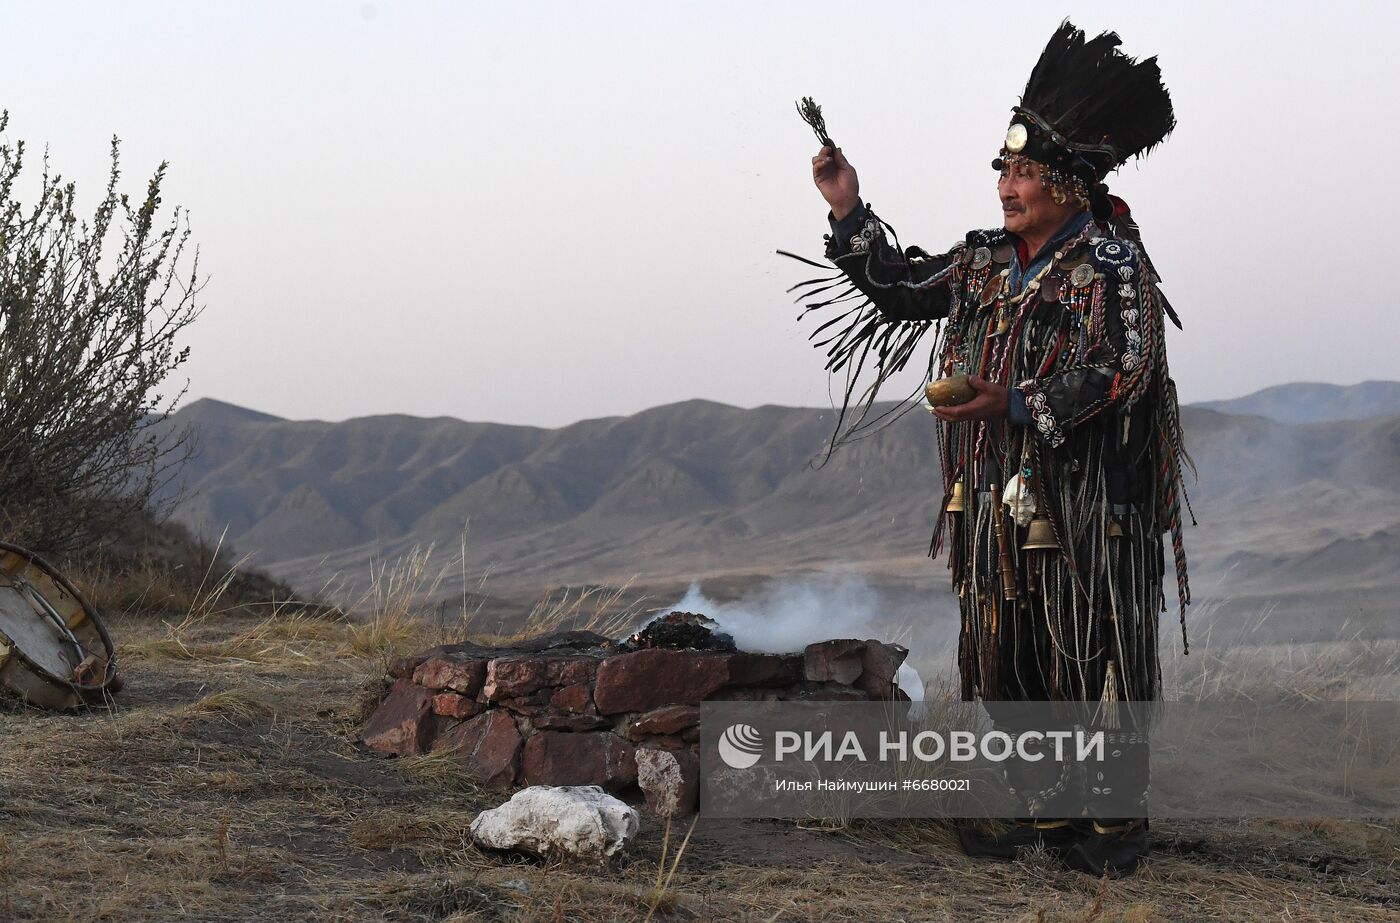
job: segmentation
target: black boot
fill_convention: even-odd
[[[1146,813],[1150,780],[1150,749],[1148,735],[1133,728],[1144,724],[1132,712],[1124,709],[1122,716],[1131,719],[1123,729],[1104,730],[1106,747],[1102,761],[1086,767],[1085,806],[1093,821],[1082,824],[1083,838],[1063,854],[1065,867],[1100,877],[1107,875],[1114,878],[1133,872],[1149,854],[1148,825],[1146,817],[1118,816],[1138,811]]]
[[[959,828],[959,839],[966,855],[972,858],[1014,859],[1019,850],[1043,849],[1056,855],[1062,855],[1081,840],[1081,835],[1068,819],[1042,819],[1038,820],[1019,820],[1009,829],[997,834],[990,834],[973,827]]]
[[[1148,821],[1144,819],[1095,820],[1086,834],[1061,855],[1065,867],[1099,877],[1116,878],[1134,871],[1149,854]]]
[[[959,828],[959,839],[968,857],[1014,859],[1019,850],[1043,849],[1059,855],[1077,842],[1081,835],[1065,816],[1078,810],[1072,763],[1054,759],[1055,751],[1040,733],[1026,741],[1021,735],[1028,733],[1024,728],[994,721],[994,726],[1009,735],[1018,746],[1012,754],[1019,754],[1023,749],[1029,758],[1024,760],[1015,755],[1003,762],[1001,767],[1008,791],[1017,804],[1020,816],[1009,829],[993,835],[975,827]]]

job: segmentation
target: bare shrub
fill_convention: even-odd
[[[44,156],[35,201],[23,205],[15,188],[26,163],[25,142],[0,142],[0,498],[0,529],[5,537],[46,551],[62,551],[99,538],[111,524],[146,507],[157,489],[188,452],[185,438],[160,425],[184,391],[169,395],[157,391],[186,360],[189,348],[179,346],[180,333],[198,316],[198,252],[186,253],[190,235],[186,212],[178,207],[157,223],[166,164],[159,165],[137,201],[120,192],[119,140],[113,138],[107,186],[90,219],[77,217],[75,185],[52,171]],[[0,133],[8,127],[8,112],[0,114]]]

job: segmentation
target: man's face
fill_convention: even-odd
[[[1052,199],[1048,188],[1042,186],[1039,165],[1032,161],[1022,160],[1004,168],[998,181],[998,193],[1003,209],[1005,230],[1024,237],[1047,238],[1060,228],[1075,212],[1076,208],[1071,203],[1057,204]]]

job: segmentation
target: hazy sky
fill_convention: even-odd
[[[991,161],[1032,63],[1064,14],[1087,30],[1117,29],[1130,55],[1158,54],[1180,127],[1150,159],[1109,181],[1131,204],[1186,330],[1170,337],[1169,359],[1186,401],[1233,396],[1281,381],[1400,378],[1388,239],[1400,211],[1393,161],[1400,139],[1390,98],[1399,82],[1397,3],[582,3],[33,3],[3,3],[3,104],[11,113],[9,137],[48,146],[54,167],[80,183],[80,203],[93,203],[111,134],[123,137],[128,188],[136,193],[159,160],[171,161],[165,203],[188,205],[210,284],[191,338],[190,397],[210,396],[288,417],[333,419],[392,412],[550,425],[699,397],[741,405],[827,403],[827,380],[783,289],[807,275],[775,248],[820,256],[826,208],[810,181],[811,134],[793,112],[793,100],[812,94],[861,177],[864,195],[909,243],[943,251],[967,229],[999,224]]]

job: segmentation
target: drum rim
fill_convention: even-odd
[[[46,681],[84,693],[100,692],[105,689],[117,673],[114,644],[105,624],[87,598],[55,567],[39,554],[17,545],[0,540],[0,551],[13,553],[24,557],[34,566],[40,569],[62,589],[75,599],[95,628],[106,652],[105,670],[99,682],[86,683],[59,676],[36,662],[19,647],[11,643],[10,650],[28,670]]]

